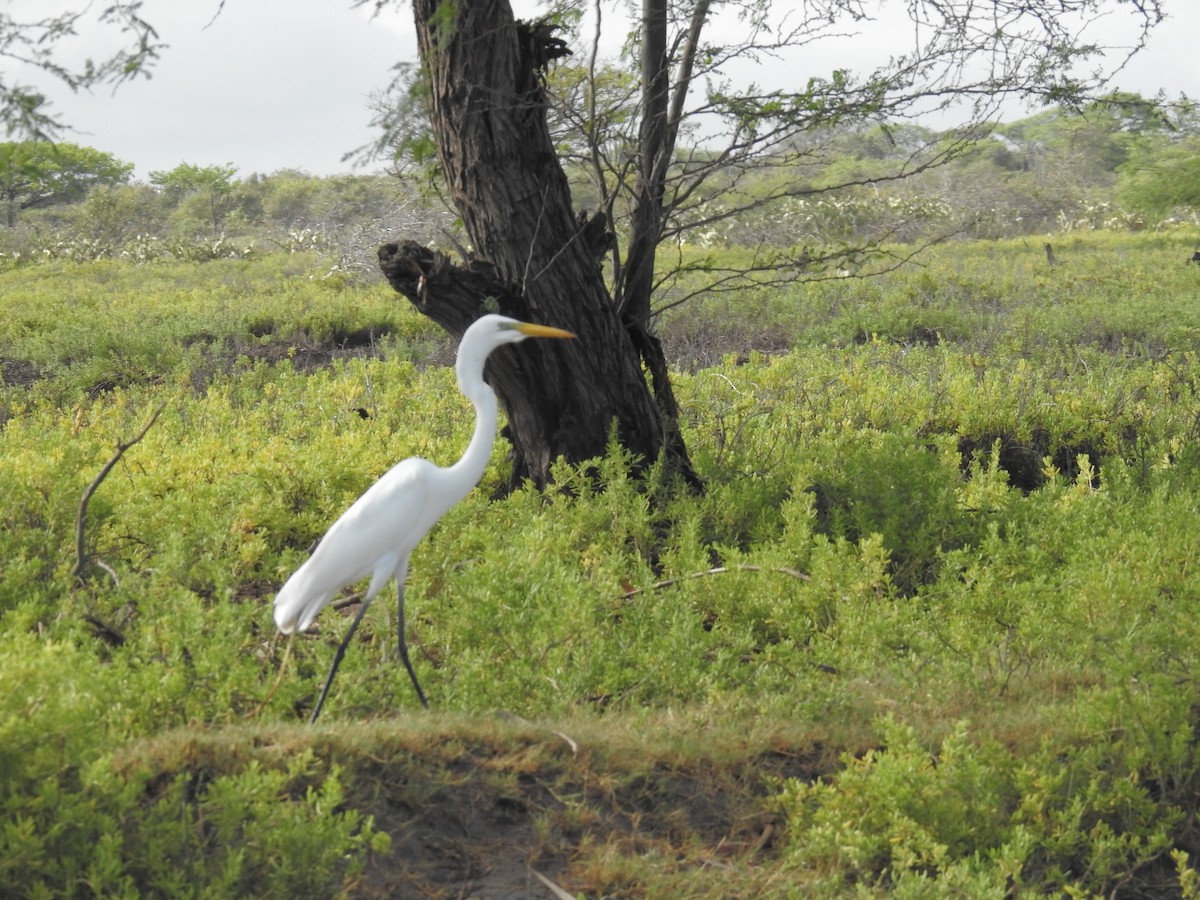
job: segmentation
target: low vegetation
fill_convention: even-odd
[[[662,323],[704,496],[680,492],[654,475],[635,481],[618,447],[583,472],[560,465],[553,489],[493,498],[504,481],[502,441],[482,486],[447,516],[415,555],[409,585],[410,648],[434,710],[422,712],[395,657],[395,621],[386,595],[368,614],[318,728],[303,725],[344,624],[332,610],[287,650],[269,615],[273,593],[332,519],[397,458],[455,459],[470,434],[471,410],[454,389],[448,342],[387,290],[329,275],[326,259],[301,253],[194,262],[52,261],[0,271],[0,771],[0,882],[9,896],[550,896],[550,883],[573,896],[1197,896],[1200,666],[1200,357],[1200,270],[1189,264],[1195,230],[1135,234],[1075,233],[1054,238],[1054,267],[1039,240],[946,245],[884,279],[841,279],[680,305]],[[81,545],[78,519],[85,488],[161,406],[162,412],[89,497]]]

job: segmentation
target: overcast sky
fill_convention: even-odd
[[[144,0],[142,11],[168,46],[150,79],[78,95],[44,77],[22,74],[52,98],[55,111],[78,130],[66,139],[100,149],[136,165],[135,178],[146,180],[150,171],[170,169],[183,162],[200,165],[233,164],[241,176],[293,168],[320,175],[352,170],[342,156],[371,141],[369,96],[387,85],[395,63],[416,60],[410,3],[400,0],[388,14],[373,19],[369,9],[351,9],[350,0],[227,0],[217,16],[220,0]],[[1200,1],[1165,0],[1171,19],[1159,29],[1148,48],[1116,80],[1117,87],[1150,95],[1165,87],[1169,95],[1200,97]],[[895,37],[881,30],[842,47],[826,41],[806,49],[804,78],[857,63],[860,52],[872,47],[886,54]],[[85,0],[0,0],[17,20],[82,6]],[[79,58],[103,56],[108,46],[87,30],[69,49]],[[517,16],[532,17],[538,8],[535,0],[515,0]],[[1111,15],[1105,25],[1118,34],[1125,20]],[[771,72],[759,69],[753,77],[769,81]],[[794,77],[786,68],[775,74]]]

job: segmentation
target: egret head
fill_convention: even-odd
[[[574,338],[575,334],[561,329],[543,325],[524,322],[497,314],[488,314],[475,321],[467,330],[463,337],[462,345],[474,344],[477,336],[482,346],[493,347],[508,343],[517,343],[529,337],[554,338]]]
[[[495,314],[487,314],[475,321],[465,332],[459,346],[456,364],[456,369],[460,390],[474,401],[486,387],[482,376],[484,363],[491,352],[502,345],[516,343],[531,337],[556,338],[574,338],[573,333],[557,328],[524,322]]]

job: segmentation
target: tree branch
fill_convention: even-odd
[[[76,563],[71,573],[72,577],[81,580],[89,562],[85,548],[85,536],[88,504],[103,481],[127,451],[143,439],[165,408],[166,402],[158,406],[140,432],[130,440],[118,443],[114,453],[83,493],[77,512],[76,523]]]

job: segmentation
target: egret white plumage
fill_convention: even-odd
[[[492,314],[481,317],[466,330],[458,348],[456,370],[460,390],[476,408],[475,431],[462,458],[447,469],[420,458],[408,458],[395,465],[376,482],[332,525],[308,560],[287,580],[276,596],[273,617],[284,635],[307,630],[318,614],[342,588],[370,576],[369,584],[357,613],[337,651],[310,721],[316,722],[344,653],[369,604],[390,579],[396,579],[398,599],[398,651],[422,705],[429,707],[408,655],[404,622],[404,582],[412,550],[439,519],[470,492],[481,478],[489,461],[498,420],[498,405],[494,392],[483,379],[484,362],[494,349],[530,338],[573,338],[572,332]]]

